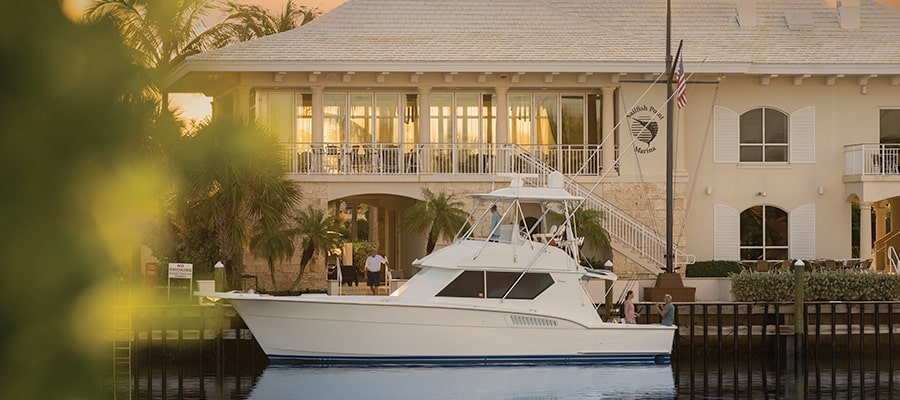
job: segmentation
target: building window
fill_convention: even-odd
[[[455,279],[437,294],[438,297],[492,298],[502,298],[519,277],[521,273],[515,272],[496,272],[474,271],[465,271]],[[506,299],[534,299],[554,283],[552,277],[546,273],[526,273],[509,294]]]
[[[900,143],[900,109],[882,109],[879,113],[880,143],[885,144],[896,144]]]
[[[740,115],[740,162],[788,162],[788,115],[780,111],[769,108],[757,108]]]
[[[748,260],[783,260],[788,258],[788,213],[778,207],[762,205],[751,207],[740,213],[740,247],[741,259]]]

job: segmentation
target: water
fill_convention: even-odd
[[[461,399],[664,399],[688,398],[709,399],[747,399],[900,398],[900,371],[890,369],[882,358],[880,365],[865,359],[861,365],[848,363],[848,358],[812,360],[801,372],[777,362],[762,360],[733,359],[725,357],[722,362],[683,362],[672,365],[589,365],[577,366],[555,365],[521,366],[413,366],[406,367],[360,366],[323,366],[257,365],[251,368],[246,361],[238,365],[210,365],[205,367],[177,365],[137,368],[131,389],[131,399],[212,399],[235,400],[297,399],[389,399],[393,400],[432,399],[442,400]],[[118,390],[125,389],[120,381]],[[900,366],[900,357],[894,363]]]
[[[465,399],[609,399],[670,399],[676,397],[672,368],[667,366],[521,366],[465,367],[391,367],[387,368],[271,366],[265,369],[246,399],[255,400],[280,399],[299,393],[306,399],[377,399],[410,400],[431,399],[442,400]]]

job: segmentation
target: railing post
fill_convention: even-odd
[[[795,377],[799,378],[802,371],[805,358],[804,353],[804,344],[806,339],[804,313],[805,308],[804,303],[804,291],[805,279],[804,275],[805,269],[803,261],[797,260],[794,265],[795,284],[794,305],[795,332],[794,337],[794,357]]]

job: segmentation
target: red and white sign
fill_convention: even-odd
[[[168,263],[168,278],[175,278],[192,279],[193,265],[186,263]]]

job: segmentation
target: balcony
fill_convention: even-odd
[[[900,176],[900,145],[894,144],[857,144],[844,147],[845,165],[844,177],[851,176],[858,176],[862,179],[867,176],[880,176],[891,175]]]
[[[481,143],[449,144],[349,143],[345,144],[323,143],[291,143],[285,145],[285,158],[290,173],[304,175],[409,175],[432,174],[472,175],[516,173],[544,174],[547,169],[560,171],[568,175],[598,176],[602,170],[602,155],[599,145],[525,145],[505,144],[501,145]]]

